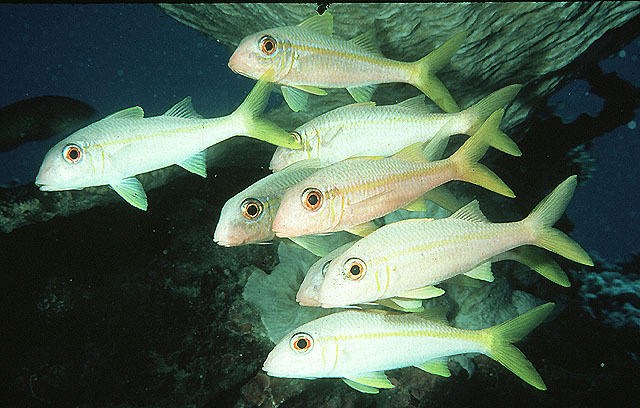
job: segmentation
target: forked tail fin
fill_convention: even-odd
[[[574,175],[569,177],[559,185],[533,209],[531,213],[522,221],[531,230],[535,240],[533,244],[558,254],[566,258],[579,263],[590,266],[594,265],[590,257],[580,245],[560,230],[553,228],[553,226],[558,220],[564,212],[570,201],[577,185],[577,176]]]
[[[456,179],[475,184],[508,197],[516,197],[513,192],[498,176],[485,166],[477,162],[483,157],[489,146],[493,146],[497,142],[503,145],[509,142],[513,143],[507,136],[497,128],[501,121],[505,110],[500,109],[491,115],[474,135],[469,138],[454,154],[447,159],[451,162],[455,169]]]
[[[543,390],[547,388],[539,374],[531,363],[519,349],[515,347],[512,343],[519,341],[546,319],[553,309],[555,303],[547,303],[531,310],[515,318],[490,328],[484,329],[486,335],[485,339],[487,348],[487,355],[501,364],[523,380],[538,389]]]
[[[296,141],[294,137],[274,123],[266,119],[260,117],[268,102],[273,85],[270,80],[273,76],[273,70],[271,67],[266,73],[262,75],[252,90],[240,106],[234,111],[232,115],[242,117],[247,130],[246,136],[265,141],[272,144],[294,149],[302,149],[300,143]]]
[[[460,109],[451,95],[444,85],[435,75],[440,69],[450,62],[451,57],[455,54],[466,37],[467,32],[461,32],[445,42],[439,47],[421,59],[411,64],[415,72],[411,83],[419,89],[430,99],[446,112],[458,112]]]

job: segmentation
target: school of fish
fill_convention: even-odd
[[[499,129],[506,107],[522,88],[518,83],[503,87],[462,111],[435,73],[447,64],[467,36],[460,32],[415,63],[386,59],[378,48],[372,30],[347,41],[333,35],[333,16],[328,12],[310,17],[298,25],[262,30],[243,39],[229,60],[230,70],[259,81],[241,105],[228,116],[206,119],[195,113],[188,96],[161,116],[146,118],[138,105],[118,112],[78,130],[50,149],[43,161],[35,183],[45,192],[108,185],[130,204],[144,211],[148,208],[146,194],[136,175],[175,164],[206,178],[206,152],[212,145],[240,134],[278,145],[269,167],[274,172],[229,199],[222,208],[213,241],[222,246],[270,243],[275,239],[307,249],[319,257],[300,286],[295,300],[306,307],[349,308],[306,323],[290,332],[270,352],[262,368],[270,376],[291,378],[340,378],[357,391],[374,394],[394,386],[383,372],[412,365],[432,374],[449,377],[447,357],[464,353],[484,353],[537,389],[546,390],[545,382],[520,350],[513,345],[545,320],[555,306],[548,302],[504,323],[478,331],[451,327],[446,321],[446,309],[423,309],[422,300],[443,295],[442,282],[493,281],[492,263],[505,260],[519,261],[557,285],[570,286],[568,276],[549,255],[548,250],[580,264],[593,266],[591,258],[573,239],[553,227],[568,206],[577,185],[577,175],[566,178],[521,221],[493,223],[484,216],[477,200],[462,204],[446,184],[454,180],[472,183],[509,198],[516,195],[494,172],[479,162],[490,147],[513,156],[522,155],[517,145]],[[284,99],[294,113],[305,108],[309,95],[326,95],[326,88],[346,88],[357,103],[333,109],[288,132],[262,117],[273,84],[280,85]],[[378,106],[370,100],[377,84],[401,81],[415,86],[424,94],[393,105]],[[427,199],[452,213],[445,219],[415,218],[379,226],[379,218],[399,209],[425,212]],[[442,158],[450,137],[461,134],[469,136],[456,152]],[[327,244],[338,231],[353,233],[353,240],[334,249]],[[429,112],[425,103],[425,95],[445,112]]]

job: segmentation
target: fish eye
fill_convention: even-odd
[[[322,270],[322,276],[325,277],[327,269],[328,269],[329,265],[331,262],[331,260],[329,260],[323,265]]]
[[[270,55],[274,53],[277,47],[277,43],[275,39],[269,35],[265,35],[260,39],[259,44],[261,52],[266,55]]]
[[[65,146],[62,152],[63,158],[68,162],[74,164],[78,163],[82,160],[83,154],[82,148],[75,144],[70,144]]]
[[[300,133],[296,131],[292,131],[290,135],[294,138],[296,142],[301,143],[302,143],[302,139]]]
[[[350,279],[354,281],[360,280],[365,274],[366,270],[366,266],[364,262],[360,259],[356,258],[351,258],[346,261],[345,266],[346,275]]]
[[[322,193],[318,189],[312,188],[308,188],[303,192],[302,197],[302,203],[305,208],[310,211],[315,211],[319,209],[322,204]]]
[[[261,202],[257,200],[253,199],[246,199],[241,206],[241,210],[244,217],[249,220],[254,220],[258,218],[262,214],[263,210],[263,206]]]
[[[293,350],[299,353],[306,353],[312,349],[313,345],[313,338],[308,333],[300,332],[293,335],[290,341],[290,345]]]

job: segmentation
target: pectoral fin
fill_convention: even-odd
[[[206,178],[207,177],[206,168],[206,151],[202,151],[195,154],[182,162],[176,164],[188,171]]]
[[[357,225],[347,229],[345,230],[355,235],[357,235],[363,237],[368,235],[374,231],[378,228],[376,224],[372,221],[369,221],[362,224]]]
[[[422,300],[415,299],[393,298],[388,299],[381,299],[375,302],[378,304],[389,308],[395,310],[406,312],[420,312],[424,310],[422,304]]]
[[[128,177],[117,183],[116,182],[109,185],[127,202],[137,208],[146,211],[148,206],[146,194],[140,182],[134,177]]]
[[[295,112],[303,110],[306,106],[308,98],[308,93],[298,89],[286,86],[281,86],[282,94],[285,100],[291,109]]]
[[[385,374],[381,370],[376,372],[364,373],[343,378],[344,381],[350,386],[359,391],[366,393],[371,393],[373,394],[378,393],[378,389],[382,388],[387,389],[393,388],[395,387],[389,380]]]
[[[400,295],[402,297],[412,299],[425,299],[440,296],[446,292],[443,289],[432,286],[425,286],[425,287],[414,289]]]

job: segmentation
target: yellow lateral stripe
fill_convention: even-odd
[[[370,54],[361,54],[340,50],[331,49],[326,47],[313,45],[290,42],[291,46],[298,50],[314,54],[318,56],[327,56],[342,59],[348,61],[364,62],[369,63],[376,63],[380,65],[387,65],[391,66],[403,62],[391,60],[385,57],[380,57]]]
[[[458,235],[440,239],[428,242],[424,242],[420,245],[414,246],[407,248],[399,249],[394,251],[392,246],[386,257],[400,257],[430,250],[434,248],[443,246],[463,243],[467,243],[472,241],[492,239],[496,236],[504,234],[500,231],[488,231],[490,234],[482,234],[475,231],[471,233],[465,233]],[[379,262],[383,257],[375,258],[374,261]]]
[[[155,137],[168,136],[183,133],[191,133],[200,130],[204,129],[203,123],[197,124],[199,125],[181,128],[173,129],[145,134],[135,135],[125,139],[116,139],[86,146],[85,149],[103,149],[103,148],[121,144],[127,144],[144,140],[150,139]]]
[[[436,329],[391,331],[385,332],[373,332],[357,334],[346,334],[335,336],[326,336],[320,337],[320,341],[335,341],[333,342],[365,339],[377,339],[389,337],[434,337],[442,339],[474,340],[477,335],[476,331],[471,330],[463,331],[461,329],[451,328],[447,326],[444,326],[447,330],[440,331]]]
[[[427,169],[428,170],[423,169],[408,171],[403,173],[393,174],[376,180],[364,182],[359,184],[354,184],[353,186],[340,189],[336,189],[338,193],[345,193],[347,194],[355,192],[363,191],[368,189],[372,189],[396,182],[401,182],[424,175],[426,171],[431,171],[431,168]]]

